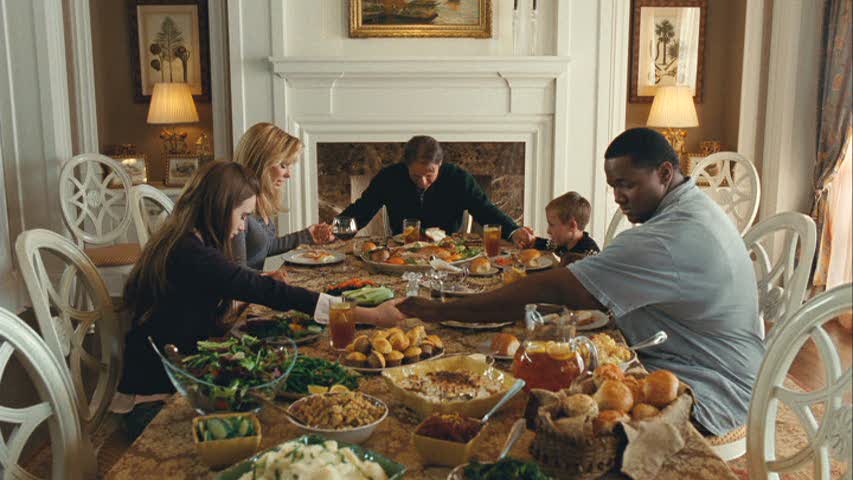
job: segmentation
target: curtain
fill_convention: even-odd
[[[824,10],[822,63],[819,96],[817,153],[814,174],[814,199],[811,213],[817,223],[820,245],[813,278],[816,286],[826,286],[828,258],[832,250],[832,237],[827,230],[827,219],[831,213],[829,209],[828,193],[842,163],[846,143],[851,133],[851,102],[853,86],[851,72],[851,53],[851,10],[853,0],[827,0]]]

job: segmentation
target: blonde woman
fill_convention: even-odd
[[[273,124],[267,123],[258,123],[251,127],[242,137],[236,149],[234,161],[248,168],[260,182],[261,191],[257,198],[257,211],[247,219],[246,230],[235,238],[233,248],[236,260],[256,270],[261,270],[267,257],[281,254],[294,248],[301,244],[316,244],[329,243],[335,239],[328,224],[317,224],[295,233],[279,236],[274,220],[277,214],[282,211],[282,186],[290,178],[292,165],[296,163],[303,150],[302,142]]]

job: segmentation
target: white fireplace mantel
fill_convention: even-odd
[[[305,144],[304,159],[293,173],[301,181],[289,183],[289,211],[281,226],[291,231],[317,221],[318,210],[316,145],[323,142],[402,142],[417,134],[432,135],[440,141],[513,141],[525,143],[525,186],[524,215],[526,223],[541,231],[547,227],[543,208],[556,192],[566,191],[566,162],[554,162],[556,145],[565,145],[567,131],[554,126],[567,124],[567,103],[562,93],[567,89],[570,58],[553,57],[403,57],[379,58],[290,57],[269,59],[279,83],[274,89],[276,123],[302,139]]]

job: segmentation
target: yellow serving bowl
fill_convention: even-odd
[[[458,442],[449,441],[417,434],[420,429],[421,425],[420,423],[417,428],[413,431],[412,438],[416,449],[424,460],[424,464],[429,465],[436,465],[454,467],[468,462],[471,457],[477,452],[479,443],[486,425],[483,425],[475,437],[465,444]]]
[[[224,413],[195,417],[192,422],[192,430],[197,452],[205,464],[212,468],[219,468],[231,465],[242,459],[250,457],[259,450],[262,439],[261,424],[254,413]],[[218,440],[203,440],[198,437],[198,426],[199,422],[215,419],[225,419],[235,417],[242,417],[249,418],[254,425],[256,434],[252,436]]]
[[[464,416],[480,418],[494,406],[512,386],[516,380],[514,376],[493,367],[482,354],[458,355],[394,368],[382,372],[382,377],[386,382],[394,399],[413,410],[423,419],[434,413],[457,413]],[[409,391],[401,387],[401,381],[410,375],[422,376],[435,371],[468,371],[474,373],[481,374],[500,382],[501,386],[500,391],[487,397],[469,400],[445,401],[438,401],[430,400],[414,392]]]

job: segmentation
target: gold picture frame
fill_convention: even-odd
[[[165,154],[166,168],[165,183],[167,186],[182,187],[187,183],[201,166],[201,156],[196,154]]]
[[[130,177],[133,185],[135,185],[147,183],[148,179],[147,159],[145,154],[128,154],[126,155],[110,155],[110,157],[120,163]],[[119,188],[122,186],[118,178],[113,178],[109,184],[109,188]]]
[[[433,0],[350,0],[350,37],[355,38],[388,37],[415,37],[492,38],[492,0],[449,0],[445,2]]]

